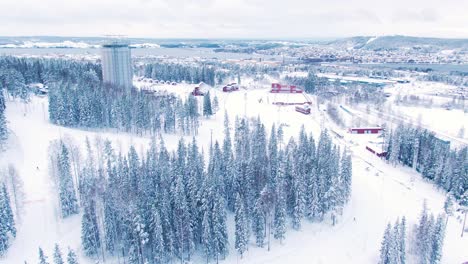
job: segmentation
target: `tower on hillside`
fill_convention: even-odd
[[[132,86],[133,74],[131,56],[131,52],[128,41],[121,39],[113,39],[113,40],[103,45],[102,46],[102,67],[103,81],[110,84],[126,88],[127,89],[131,89]]]

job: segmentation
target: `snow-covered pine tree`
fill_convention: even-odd
[[[400,234],[399,241],[399,246],[400,260],[399,264],[405,264],[406,262],[406,217],[404,216],[403,215],[400,225],[399,236]]]
[[[67,263],[70,264],[78,264],[78,262],[77,257],[75,253],[72,249],[69,248],[68,250],[67,259]]]
[[[16,228],[15,221],[8,192],[5,184],[3,184],[2,187],[0,195],[1,195],[0,200],[0,218],[3,218],[3,224],[4,224],[7,231],[8,232],[14,237],[16,237]]]
[[[352,168],[351,155],[348,154],[346,149],[345,149],[341,158],[341,183],[342,193],[344,200],[343,202],[344,204],[348,202],[350,198],[351,194],[352,176]]]
[[[330,179],[328,181],[328,188],[325,193],[324,201],[324,205],[325,211],[331,211],[331,219],[334,226],[336,223],[337,206],[340,205],[340,200],[344,200],[341,197],[342,193],[340,191],[340,185],[341,183],[339,171],[339,151],[334,145],[330,158],[330,164],[328,170],[330,174],[329,175]]]
[[[209,260],[213,257],[213,242],[211,226],[209,212],[205,211],[203,214],[202,227],[201,242],[206,258],[208,264]]]
[[[153,208],[152,227],[153,232],[152,235],[151,239],[152,243],[151,242],[152,251],[154,254],[154,260],[156,263],[160,263],[164,261],[164,253],[165,255],[164,248],[163,231],[161,222],[160,215],[157,208]]]
[[[6,252],[9,246],[9,238],[7,229],[5,226],[4,220],[0,217],[0,257],[4,255],[5,255]],[[0,209],[1,211],[1,207]]]
[[[310,135],[307,145],[306,150],[307,148],[306,162],[304,170],[305,176],[304,174],[305,194],[305,215],[309,220],[313,220],[317,212],[317,205],[318,207],[317,200],[317,181],[316,154],[316,150],[315,141],[312,135]]]
[[[317,195],[318,199],[318,210],[316,216],[317,219],[322,220],[324,214],[328,211],[327,204],[325,199],[327,190],[332,185],[330,184],[332,172],[330,168],[335,165],[333,164],[332,145],[331,140],[327,130],[323,130],[320,135],[317,147],[317,163],[316,167],[318,191]]]
[[[16,231],[14,219],[13,214],[11,208],[9,197],[4,183],[0,191],[0,256],[3,256],[6,252],[10,245],[10,240],[9,242],[11,236],[16,236]]]
[[[280,162],[279,166],[279,170],[277,176],[276,192],[277,200],[275,208],[274,217],[274,238],[280,240],[280,243],[282,243],[285,237],[286,229],[286,200],[284,176],[284,165],[283,159],[284,155],[281,149],[278,154],[278,158]]]
[[[139,189],[140,179],[140,159],[138,155],[134,146],[131,146],[128,155],[128,166],[129,172],[128,179],[129,195],[137,195]]]
[[[445,235],[445,225],[444,220],[442,215],[437,216],[437,220],[433,229],[431,241],[432,243],[431,247],[430,262],[428,262],[432,264],[436,264],[440,263],[442,256],[444,239]]]
[[[47,257],[44,253],[41,247],[39,247],[39,264],[49,264],[49,262],[47,262]]]
[[[244,203],[239,194],[238,193],[236,197],[235,208],[235,248],[242,258],[244,253],[248,248],[248,240],[249,242],[248,233],[248,229],[245,212],[244,205]]]
[[[400,235],[401,228],[399,219],[397,219],[391,231],[392,239],[391,251],[392,263],[398,264],[401,259],[401,233]]]
[[[119,235],[117,229],[118,224],[117,215],[115,208],[116,206],[113,201],[113,197],[110,194],[112,190],[108,190],[105,195],[104,200],[104,230],[105,242],[106,250],[111,254],[115,251],[118,238]],[[110,181],[113,177],[109,179]]]
[[[299,230],[301,226],[302,219],[304,215],[304,206],[305,202],[304,197],[304,181],[299,171],[299,164],[296,164],[295,157],[297,153],[296,149],[297,149],[295,142],[291,139],[288,144],[287,158],[287,162],[291,164],[288,169],[291,179],[291,187],[290,191],[291,205],[291,209],[292,225],[294,229]]]
[[[423,227],[422,229],[424,233],[423,234],[423,239],[421,242],[422,249],[419,253],[419,259],[422,264],[427,264],[431,263],[432,247],[432,238],[435,226],[435,222],[434,215],[430,214],[426,223]]]
[[[277,178],[278,170],[279,166],[278,153],[278,145],[275,125],[273,124],[271,128],[270,136],[268,146],[268,178],[267,183],[272,190],[276,190]]]
[[[219,109],[219,101],[217,95],[215,95],[213,99],[212,106],[212,107],[214,111],[215,114]]]
[[[451,193],[447,194],[446,199],[444,203],[444,209],[446,216],[445,226],[447,226],[449,218],[453,213],[454,210],[453,205],[453,199]]]
[[[418,252],[421,252],[421,256],[423,254],[425,249],[426,235],[425,231],[429,220],[429,216],[427,210],[427,203],[425,199],[423,203],[423,208],[420,215],[419,222],[415,231],[415,244],[416,248],[414,249]]]
[[[389,154],[389,162],[395,166],[399,161],[400,152],[401,140],[400,132],[398,131],[401,131],[401,125],[392,133],[391,146],[391,151]]]
[[[54,252],[53,256],[54,260],[54,264],[64,264],[64,263],[63,259],[62,254],[58,245],[59,244],[55,244],[54,248]]]
[[[209,117],[209,116],[213,115],[213,112],[211,103],[210,92],[208,92],[204,95],[203,100],[203,114],[205,117]]]
[[[138,212],[133,219],[133,239],[132,243],[136,250],[136,254],[139,261],[135,263],[142,263],[145,257],[145,250],[147,247],[149,240],[149,235],[147,231],[146,230],[146,226],[142,217]]]
[[[393,264],[392,260],[391,249],[393,243],[392,238],[392,233],[391,235],[392,228],[390,223],[388,223],[386,228],[384,234],[381,244],[380,253],[380,260],[379,264]]]
[[[211,220],[212,227],[213,245],[213,249],[214,257],[217,263],[218,263],[220,256],[223,260],[227,256],[228,252],[228,236],[226,219],[226,215],[224,199],[219,193],[220,190],[216,191],[214,196],[212,212],[212,222]]]
[[[457,151],[453,161],[452,178],[452,185],[451,192],[456,198],[460,199],[467,190],[467,184],[468,172],[467,168],[468,152],[468,147],[463,147]]]
[[[452,168],[452,154],[454,153],[449,152],[446,157],[444,163],[441,173],[437,183],[439,186],[447,191],[451,189],[452,182],[451,184]]]
[[[234,165],[235,167],[232,145],[229,118],[226,110],[224,117],[224,137],[222,149],[222,154],[223,156],[221,164],[222,164],[223,181],[225,182],[225,197],[228,209],[229,208],[233,213],[234,209],[235,200],[235,196],[234,169]]]
[[[58,165],[59,191],[59,197],[61,210],[61,214],[64,218],[74,214],[78,213],[78,207],[75,189],[71,172],[70,164],[69,153],[68,149],[62,141],[60,144],[61,149],[60,153],[57,159]]]
[[[93,256],[97,255],[100,248],[100,239],[98,226],[97,222],[95,209],[95,205],[94,201],[91,201],[86,204],[82,218],[81,239],[84,252],[88,256]]]
[[[179,258],[184,261],[186,256],[189,261],[194,247],[192,227],[190,225],[190,216],[186,199],[184,186],[183,184],[182,175],[176,173],[174,183],[171,189],[172,200],[173,206],[173,213],[174,239],[175,237],[174,245]]]
[[[266,217],[264,213],[262,204],[260,199],[257,199],[252,217],[253,218],[252,223],[253,227],[253,231],[256,239],[256,245],[259,247],[263,247],[265,238],[266,228],[265,224],[266,222]]]

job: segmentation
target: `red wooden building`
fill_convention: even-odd
[[[357,128],[349,128],[348,131],[349,133],[356,134],[377,134],[382,132],[383,130],[383,128],[379,127],[362,127]]]
[[[198,87],[193,88],[195,89],[191,92],[192,95],[197,96],[204,96],[204,94],[205,93],[201,92],[200,87],[196,86]]]

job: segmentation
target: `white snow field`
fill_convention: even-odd
[[[266,248],[256,248],[252,238],[248,251],[241,260],[234,249],[233,218],[229,215],[230,254],[223,263],[355,263],[362,264],[378,262],[380,244],[387,222],[394,222],[398,217],[407,216],[409,233],[417,220],[425,198],[430,211],[436,214],[442,212],[446,194],[424,180],[412,169],[399,166],[393,167],[365,150],[365,143],[370,140],[376,140],[375,135],[351,135],[341,131],[344,136],[343,140],[337,137],[335,141],[343,147],[347,145],[353,153],[353,173],[352,196],[337,224],[333,227],[330,221],[315,224],[304,220],[301,232],[289,228],[282,246],[275,240],[269,253]],[[80,245],[81,214],[63,220],[59,217],[52,184],[48,171],[48,147],[50,141],[64,137],[70,137],[84,149],[85,137],[94,142],[96,136],[111,139],[114,149],[126,151],[130,144],[134,144],[139,152],[148,147],[151,138],[122,133],[83,130],[64,128],[50,124],[47,117],[47,99],[35,97],[29,105],[18,102],[7,102],[7,116],[11,130],[10,149],[1,156],[1,166],[13,161],[16,166],[23,181],[26,198],[21,220],[17,225],[18,233],[5,258],[0,259],[0,263],[38,263],[38,247],[41,246],[51,262],[54,243],[58,243],[64,253],[69,246],[77,252],[80,263],[96,263],[96,261],[84,257]],[[271,96],[266,88],[225,93],[211,89],[211,96],[217,95],[220,103],[218,113],[209,120],[203,120],[197,140],[206,151],[210,143],[211,132],[214,140],[223,140],[223,118],[225,109],[230,115],[231,127],[236,115],[255,117],[259,116],[266,125],[268,130],[271,123],[284,124],[285,136],[297,136],[302,125],[317,139],[322,128],[332,128],[331,124],[316,109],[315,100],[312,114],[308,116],[295,112],[293,106],[278,107],[271,105]],[[460,214],[450,217],[446,234],[442,263],[455,264],[468,261],[468,233],[462,239]],[[188,94],[194,86],[179,84],[175,86],[161,86],[161,89],[172,90],[179,94]],[[174,135],[164,135],[166,144],[170,149],[174,149],[180,136]],[[200,255],[194,258],[193,263],[205,263],[205,259]],[[106,263],[118,263],[116,259],[106,258]],[[408,255],[408,263],[415,263],[414,257]]]

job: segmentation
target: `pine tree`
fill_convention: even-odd
[[[47,261],[47,257],[44,253],[41,247],[39,247],[39,264],[50,264]]]
[[[173,185],[172,190],[174,209],[173,212],[174,237],[175,239],[174,243],[176,251],[183,262],[186,254],[189,261],[193,248],[193,235],[191,226],[189,225],[190,221],[190,217],[183,183],[181,175],[177,173],[176,169],[176,178]]]
[[[114,198],[111,195],[111,190],[106,193],[106,197],[104,199],[104,225],[105,235],[104,239],[105,239],[106,250],[111,253],[115,252],[115,248],[117,241],[118,234],[117,227],[118,225],[117,214],[115,210]],[[108,181],[113,181],[115,176],[111,176]],[[110,189],[110,185],[108,188]]]
[[[78,207],[76,195],[70,168],[69,153],[68,149],[62,141],[61,143],[61,150],[60,154],[57,159],[58,163],[59,191],[59,195],[61,210],[62,217],[67,217],[73,214],[78,213]]]
[[[212,215],[212,228],[214,256],[217,263],[220,255],[224,259],[228,253],[228,237],[226,219],[226,214],[224,200],[218,192],[216,192],[213,202]]]
[[[270,137],[268,145],[268,159],[269,163],[268,170],[268,178],[267,183],[272,190],[276,189],[277,180],[278,168],[279,168],[278,151],[277,141],[276,130],[274,123],[271,128]]]
[[[213,102],[212,105],[215,113],[216,112],[219,110],[219,101],[217,96],[215,95],[213,99]]]
[[[11,208],[9,197],[7,191],[4,183],[0,191],[0,256],[3,256],[6,252],[10,244],[9,240],[10,236],[16,236],[16,231],[14,219],[13,214]]]
[[[406,219],[404,215],[402,218],[402,220],[400,225],[399,236],[400,234],[399,243],[400,260],[399,264],[405,264],[406,262]]]
[[[343,191],[344,203],[348,202],[350,198],[351,194],[352,176],[352,169],[351,156],[347,154],[346,150],[344,150],[341,161],[341,178],[342,182],[339,184],[343,185],[341,187]]]
[[[265,225],[266,219],[260,200],[257,200],[256,204],[255,205],[253,216],[253,228],[254,234],[256,238],[256,244],[259,248],[264,246],[265,233],[266,227]]]
[[[397,130],[392,133],[392,138],[391,142],[392,142],[390,154],[390,158],[389,159],[390,163],[394,165],[395,166],[398,162],[400,154],[401,139],[400,134],[401,128],[401,124],[397,129]]]
[[[284,240],[286,231],[286,199],[284,189],[284,182],[283,173],[279,172],[278,178],[277,191],[277,203],[275,208],[274,225],[274,238],[280,240],[280,244]],[[282,160],[283,155],[281,149],[279,155],[279,160]]]
[[[391,250],[391,263],[398,263],[401,259],[401,236],[400,232],[401,228],[400,224],[399,219],[397,219],[394,226],[393,225],[393,229],[391,232],[392,239]]]
[[[235,192],[234,171],[234,158],[232,149],[232,145],[230,129],[229,124],[229,118],[227,112],[225,112],[224,119],[224,138],[223,142],[222,151],[223,158],[221,163],[223,167],[222,170],[223,174],[223,178],[226,185],[225,196],[228,208],[232,211],[234,211],[235,196]]]
[[[54,263],[57,264],[64,264],[63,257],[62,259],[62,254],[58,245],[59,244],[55,244],[54,251],[54,256],[53,254],[54,259]]]
[[[427,210],[427,203],[428,202],[424,201],[423,206],[418,225],[417,226],[415,239],[416,243],[416,250],[422,254],[420,255],[423,255],[425,251],[426,235],[427,225],[428,227],[429,216]]]
[[[447,226],[449,217],[450,216],[453,214],[453,200],[451,194],[449,193],[446,198],[445,202],[444,203],[444,209],[446,216],[445,226]]]
[[[69,249],[67,257],[67,260],[68,264],[78,264],[77,257],[75,253],[72,249]]]
[[[152,243],[153,251],[155,255],[155,262],[159,263],[163,262],[164,258],[164,248],[163,233],[160,216],[158,211],[156,210],[158,209],[153,209],[154,213],[153,214],[153,221],[152,226],[153,230]]]
[[[238,193],[236,197],[235,210],[235,247],[237,251],[241,256],[241,258],[243,257],[243,253],[247,250],[248,246],[248,229],[245,212],[244,205],[242,200],[239,194]]]
[[[211,93],[207,92],[204,97],[203,100],[203,114],[205,117],[209,117],[209,116],[213,115],[212,107],[211,102],[210,94]]]
[[[391,231],[392,229],[390,223],[388,223],[387,227],[386,227],[381,245],[380,254],[380,260],[379,264],[392,264],[391,247],[393,242],[392,239]]]
[[[432,238],[435,226],[435,222],[434,215],[430,214],[427,221],[426,220],[426,224],[422,226],[423,233],[422,240],[420,244],[422,249],[419,253],[419,259],[422,264],[430,263],[431,259],[432,251]]]
[[[1,192],[2,191],[0,199],[0,218],[4,218],[3,222],[8,232],[14,237],[16,237],[16,230],[14,217],[8,192],[5,183],[4,185],[3,183]]]
[[[442,215],[439,215],[436,222],[433,230],[432,237],[431,241],[432,241],[430,258],[430,262],[431,264],[435,264],[440,263],[442,257],[444,237],[445,237],[445,227],[444,220]]]
[[[201,242],[206,256],[207,262],[207,264],[212,257],[213,255],[213,248],[212,244],[213,242],[209,212],[205,211],[203,215],[202,228],[202,234],[201,236],[202,240]]]
[[[94,201],[88,202],[84,210],[84,212],[82,217],[82,221],[81,238],[83,249],[87,256],[96,256],[100,247],[100,239],[98,226],[96,216]]]

